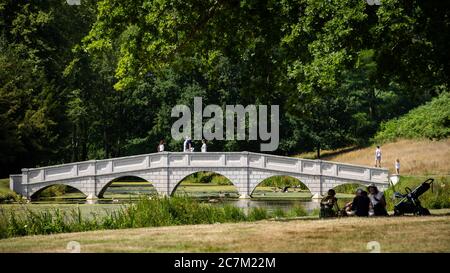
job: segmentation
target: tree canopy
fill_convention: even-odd
[[[0,174],[5,175],[24,167],[150,152],[154,152],[159,139],[166,139],[169,150],[181,150],[181,144],[170,137],[170,128],[174,120],[170,115],[171,108],[177,104],[193,105],[194,96],[203,97],[203,104],[280,105],[280,145],[276,153],[285,154],[368,143],[383,122],[396,118],[439,95],[448,92],[449,76],[449,9],[445,1],[433,0],[382,0],[380,5],[369,5],[364,0],[230,0],[116,0],[82,1],[80,6],[70,6],[63,0],[48,1],[0,0],[0,120],[3,129],[0,134]],[[235,141],[213,141],[207,150],[257,150],[260,144],[255,141]]]

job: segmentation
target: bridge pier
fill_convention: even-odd
[[[251,197],[251,196],[245,193],[244,194],[240,194],[239,199],[250,199]]]
[[[313,194],[311,198],[314,199],[318,200],[323,198],[323,195],[319,194],[320,193],[316,193],[314,194]]]
[[[92,194],[88,194],[86,197],[86,200],[93,200],[98,199],[98,196],[94,195],[96,194],[90,193]]]

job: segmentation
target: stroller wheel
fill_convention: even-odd
[[[404,214],[402,213],[401,212],[401,211],[397,209],[394,209],[394,216],[400,216]]]
[[[418,210],[417,215],[425,216],[427,215],[431,215],[430,211],[426,208],[420,207]]]

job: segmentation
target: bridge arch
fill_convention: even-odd
[[[182,182],[184,182],[186,178],[194,174],[201,173],[212,173],[216,175],[219,175],[225,178],[229,181],[239,194],[244,194],[240,192],[239,186],[236,182],[238,179],[234,173],[233,175],[233,171],[229,171],[215,168],[196,168],[194,169],[187,169],[183,171],[177,171],[177,173],[175,173],[171,174],[173,180],[171,181],[174,181],[172,187],[170,188],[169,195],[172,196],[174,195],[177,189],[178,189]]]
[[[367,190],[368,183],[367,185],[361,182],[344,182],[340,183],[336,183],[336,185],[330,189],[334,189],[337,193],[354,194],[358,188],[360,188],[366,190]],[[327,190],[329,189],[324,189]]]
[[[351,191],[352,189],[354,190],[353,194],[355,192],[357,188],[361,188],[366,190],[367,192],[367,187],[373,183],[366,181],[355,181],[349,180],[335,179],[332,185],[328,184],[330,186],[327,188],[323,190],[327,190],[332,188],[336,190],[337,189],[348,187]],[[383,191],[387,189],[388,185],[386,184],[378,183],[374,183],[378,188],[378,189]]]
[[[283,191],[288,190],[291,188],[298,189],[302,191],[306,191],[312,195],[312,191],[310,189],[307,184],[306,184],[299,178],[295,176],[287,174],[276,174],[274,175],[270,175],[258,182],[252,189],[250,193],[250,196],[254,197],[259,194],[257,190],[258,187],[265,186],[265,182],[268,184],[266,186],[273,188],[277,191],[285,192]]]
[[[320,176],[311,175],[307,174],[295,173],[287,171],[278,171],[259,169],[254,169],[250,170],[249,177],[249,195],[254,192],[255,188],[266,179],[273,177],[281,176],[285,176],[293,178],[299,181],[306,186],[306,187],[312,195],[321,195],[321,190]]]
[[[41,196],[39,196],[44,190],[57,186],[65,186],[75,190],[79,192],[85,196],[83,197],[87,197],[88,195],[88,193],[86,192],[81,188],[76,185],[73,185],[73,183],[57,182],[55,183],[53,183],[44,185],[40,185],[37,187],[31,188],[29,194],[31,200],[35,200]]]
[[[99,191],[98,192],[97,197],[99,198],[103,198],[105,193],[112,183],[117,182],[121,180],[133,178],[139,181],[140,182],[146,182],[153,187],[154,187],[151,181],[150,181],[142,176],[134,174],[126,174],[124,175],[120,175],[108,180],[105,184],[104,182],[103,185]]]

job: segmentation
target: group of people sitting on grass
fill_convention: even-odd
[[[358,187],[356,194],[352,202],[346,204],[342,210],[339,209],[336,196],[336,192],[332,189],[328,190],[327,196],[322,199],[320,205],[321,206],[320,213],[321,218],[341,216],[388,216],[386,208],[386,202],[385,197],[382,191],[379,191],[377,187],[373,184],[368,186],[367,191]]]

